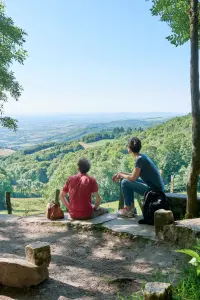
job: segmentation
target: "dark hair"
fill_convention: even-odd
[[[142,145],[140,139],[136,138],[138,137],[134,137],[130,139],[128,143],[128,147],[130,148],[133,153],[139,153],[142,147]]]
[[[89,161],[90,160],[88,160],[84,158],[80,159],[78,162],[78,166],[79,170],[82,174],[86,174],[90,169],[91,165]]]

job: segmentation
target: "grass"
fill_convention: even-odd
[[[45,199],[39,198],[11,198],[11,200],[13,211],[12,213],[15,215],[23,216],[35,214],[44,213],[47,205],[47,201]],[[0,211],[1,214],[7,214],[7,211]]]
[[[91,147],[101,146],[106,144],[109,143],[116,141],[113,139],[103,139],[105,140],[101,140],[96,142],[89,143],[86,145],[89,145]]]
[[[105,139],[103,140],[102,140],[94,142],[88,143],[80,142],[80,145],[84,147],[85,149],[90,148],[101,146],[106,145],[104,144],[110,143],[116,141],[113,139]]]
[[[157,277],[152,276],[152,282],[168,282],[173,285],[172,286],[173,297],[171,298],[174,300],[199,300],[200,298],[200,276],[198,276],[197,277],[195,268],[191,267],[186,267],[188,268],[183,269],[181,275],[180,273],[177,279],[176,280],[176,284],[172,278],[168,280],[161,275]],[[140,300],[144,299],[143,292],[143,288],[139,291],[129,296],[124,297],[119,295],[118,296],[118,300]],[[176,273],[176,270],[174,270],[174,273]]]
[[[47,205],[47,201],[45,199],[39,198],[11,198],[11,201],[14,215],[24,216],[42,213],[44,213]],[[118,207],[119,201],[115,201],[111,202],[108,202],[101,205],[102,207],[109,208],[110,212],[116,212],[118,211]],[[135,202],[138,214],[141,214],[141,210],[138,201],[136,200]],[[7,213],[6,209],[5,211],[0,211],[1,214],[7,214]]]
[[[181,300],[185,299],[190,300],[199,300],[200,298],[200,277],[196,275],[196,272],[195,268],[190,267],[186,269],[182,275],[182,277],[177,285],[174,289],[174,295],[173,299],[176,300]]]

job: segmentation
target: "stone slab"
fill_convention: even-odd
[[[196,232],[200,232],[200,218],[196,218],[194,219],[187,219],[179,221],[176,221],[176,225],[178,226],[187,227],[191,229]]]
[[[129,218],[131,219],[123,218],[118,218],[111,221],[101,225],[105,228],[107,228],[113,231],[123,233],[127,233],[132,235],[150,239],[153,240],[155,240],[155,230],[154,226],[144,225],[142,225],[138,224],[138,220],[141,219],[137,217],[135,218]]]
[[[28,287],[32,286],[37,285],[49,277],[48,269],[45,267],[39,267],[31,263],[26,261],[27,260],[9,258],[9,259],[4,258],[0,258],[0,283],[3,285],[10,287],[17,287],[19,288]]]
[[[194,245],[200,237],[200,218],[195,218],[197,219],[189,219],[178,221],[177,221],[172,225],[168,225],[164,226],[163,232],[164,240],[171,242],[174,244],[183,248],[191,247],[191,245]]]
[[[22,217],[15,219],[15,221],[27,223],[45,224],[47,225],[52,224],[60,226],[62,225],[65,226],[70,223],[77,225],[79,224],[84,226],[99,225],[119,233],[126,233],[130,234],[134,236],[140,236],[145,238],[154,240],[155,238],[155,230],[153,226],[145,225],[140,225],[139,226],[138,221],[141,217],[132,218],[128,219],[118,218],[116,214],[106,214],[98,217],[94,219],[82,221],[76,220],[71,220],[68,214],[65,214],[65,218],[64,219],[52,221],[46,218],[44,214],[43,214],[31,216],[26,217]]]
[[[117,215],[115,214],[108,214],[110,213],[97,217],[93,219],[85,220],[72,220],[69,215],[70,214],[65,214],[65,217],[62,219],[58,220],[54,220],[52,221],[48,219],[43,215],[38,215],[26,217],[21,218],[20,222],[32,223],[49,224],[66,225],[69,223],[84,225],[95,225],[102,224],[106,222],[110,221],[117,218]]]

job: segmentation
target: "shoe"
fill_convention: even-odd
[[[134,215],[132,210],[128,211],[126,207],[125,208],[119,211],[118,214],[119,217],[132,218],[134,218],[136,216]]]

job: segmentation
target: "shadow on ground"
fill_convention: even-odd
[[[131,240],[120,238],[104,232],[88,231],[78,231],[72,228],[70,229],[65,226],[48,226],[36,224],[27,224],[17,222],[11,223],[0,224],[0,251],[1,257],[10,257],[21,258],[25,257],[25,246],[30,243],[38,240],[51,243],[52,258],[52,262],[49,269],[50,275],[50,279],[38,286],[28,289],[21,290],[2,288],[0,290],[0,295],[8,296],[14,299],[20,299],[57,300],[59,296],[64,296],[70,299],[74,299],[86,296],[101,300],[101,299],[116,300],[118,293],[128,295],[141,289],[142,281],[151,281],[155,275],[165,269],[170,273],[171,279],[167,277],[165,281],[172,280],[175,273],[175,269],[181,268],[179,257],[169,245],[159,245],[155,242],[141,239]],[[129,282],[117,284],[109,284],[110,280],[117,277],[132,277],[134,282]]]

